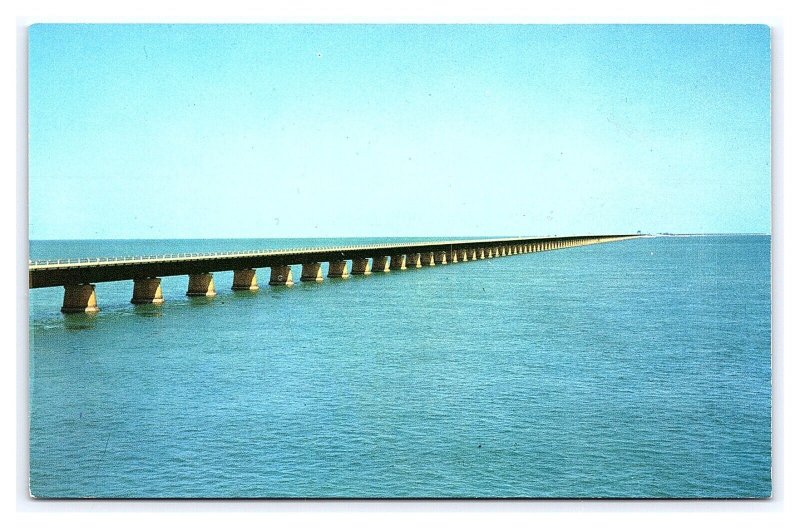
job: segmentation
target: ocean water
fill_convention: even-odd
[[[763,235],[647,238],[441,266],[283,287],[267,287],[268,270],[259,270],[259,292],[230,292],[232,273],[216,273],[217,298],[186,298],[187,277],[163,278],[164,306],[132,306],[132,282],[97,284],[99,315],[60,315],[62,288],[30,290],[30,488],[39,497],[766,497],[771,494],[770,238]],[[192,241],[32,241],[31,259],[330,245],[374,240],[198,240]]]

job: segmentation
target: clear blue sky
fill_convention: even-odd
[[[770,35],[767,26],[636,26],[34,25],[29,30],[29,200],[30,238],[154,238],[535,235],[625,232],[770,232]]]

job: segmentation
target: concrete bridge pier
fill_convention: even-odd
[[[371,274],[371,271],[368,258],[353,258],[352,261],[351,275],[366,275]]]
[[[473,248],[473,249],[468,250],[469,260],[473,260],[473,261],[478,259],[477,256],[477,249]]]
[[[73,285],[64,285],[64,295],[63,304],[61,310],[62,313],[95,313],[99,311],[96,301],[95,284],[77,284]]]
[[[233,284],[231,289],[235,291],[255,291],[259,289],[257,282],[256,273],[255,269],[243,269],[239,270],[234,270]]]
[[[378,257],[373,257],[372,262],[372,270],[374,273],[383,272],[389,272],[390,268],[389,267],[389,258],[386,256],[376,256]]]
[[[448,258],[451,263],[457,263],[459,262],[459,258],[458,251],[456,250],[451,250],[450,249]]]
[[[447,253],[446,251],[439,251],[434,253],[434,261],[436,265],[443,265],[448,264]]]
[[[397,254],[391,256],[390,266],[390,270],[406,270],[406,254]]]
[[[347,261],[343,260],[337,261],[330,261],[327,276],[330,278],[348,278],[349,274],[347,268]]]
[[[421,254],[421,264],[424,266],[435,266],[436,264],[434,254],[433,252],[426,252]]]
[[[134,304],[160,304],[164,302],[161,285],[161,278],[143,278],[141,279],[134,279],[133,295],[131,301]]]
[[[406,268],[422,268],[421,257],[421,253],[412,253],[406,255]]]
[[[465,249],[463,249],[458,251],[459,262],[460,261],[465,263],[468,259],[468,251]]]
[[[300,282],[319,282],[323,281],[321,265],[319,262],[314,262],[310,263],[306,263],[302,264],[302,268]]]
[[[477,255],[478,259],[485,259],[485,255],[486,251],[485,248],[479,248],[477,251]]]
[[[293,285],[293,280],[291,267],[287,265],[278,265],[272,267],[271,270],[269,285],[276,285],[289,286]]]
[[[187,291],[187,296],[199,296],[212,297],[216,295],[216,293],[212,273],[200,273],[198,274],[193,274],[189,275],[189,283]]]

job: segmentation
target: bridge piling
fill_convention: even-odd
[[[319,262],[313,262],[311,263],[306,263],[302,264],[301,282],[319,282],[323,281],[322,272],[321,266]]]
[[[390,265],[390,270],[406,270],[406,254],[396,254],[391,256]]]
[[[212,297],[216,295],[216,293],[213,278],[213,274],[208,273],[189,274],[189,283],[187,291],[187,296],[196,297]]]
[[[160,304],[164,302],[161,285],[161,278],[152,278],[134,279],[133,295],[131,301],[134,304]]]
[[[330,278],[348,278],[349,274],[347,268],[347,261],[343,260],[338,260],[336,261],[330,261],[327,276]]]
[[[240,270],[234,270],[234,275],[232,287],[231,289],[235,291],[255,291],[259,289],[257,282],[256,273],[255,269],[242,269]]]
[[[447,256],[447,252],[443,251],[438,251],[434,253],[434,261],[436,265],[444,265],[448,264]]]
[[[389,256],[375,256],[372,260],[372,273],[388,272],[390,271],[389,264]]]
[[[371,274],[370,264],[368,258],[356,258],[358,257],[352,259],[352,264],[351,275],[367,275]]]
[[[271,271],[269,285],[278,286],[289,286],[293,285],[293,280],[291,267],[287,265],[276,265],[271,267]]]
[[[421,254],[421,264],[424,266],[435,266],[436,264],[433,252],[425,252]]]
[[[66,314],[77,313],[95,313],[99,311],[96,300],[95,284],[71,284],[64,286],[64,297],[61,312]]]
[[[421,253],[411,253],[406,255],[406,268],[422,268],[421,257]]]

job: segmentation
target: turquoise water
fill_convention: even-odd
[[[268,270],[259,270],[260,292],[231,292],[231,273],[215,273],[218,295],[212,299],[186,298],[187,277],[164,278],[164,306],[131,306],[131,282],[97,284],[99,315],[60,315],[62,288],[30,290],[30,465],[32,494],[44,497],[765,497],[771,494],[770,239],[766,236],[709,236],[640,239],[539,253],[278,288],[266,286]],[[316,241],[197,241],[31,242],[31,259],[310,246]],[[316,245],[367,242],[322,240]]]

